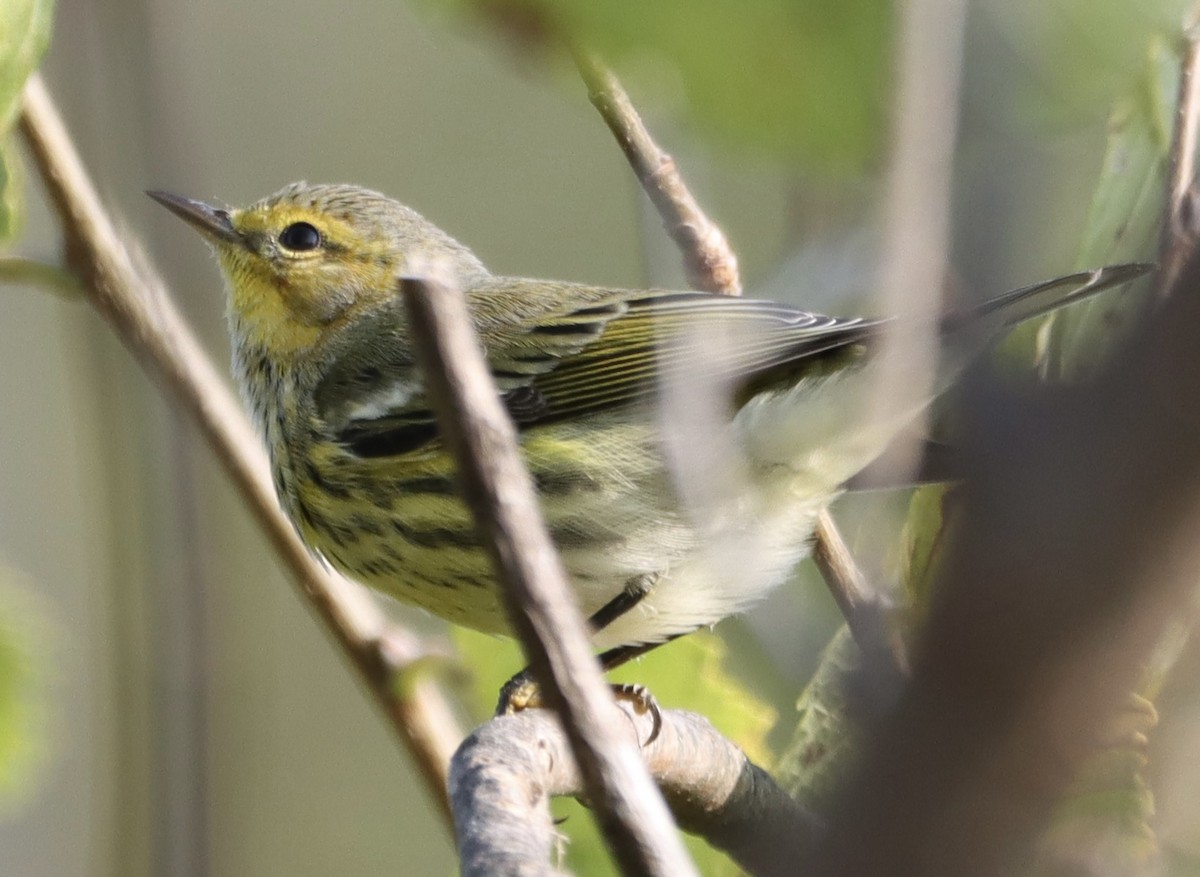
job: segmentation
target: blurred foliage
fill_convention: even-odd
[[[646,686],[664,708],[690,710],[704,714],[719,732],[740,746],[755,763],[768,767],[774,762],[765,740],[776,719],[776,712],[753,695],[724,670],[725,643],[711,632],[700,631],[671,643],[607,675],[614,683],[635,682]],[[493,711],[500,686],[524,665],[522,654],[515,642],[456,627],[453,633],[466,665],[473,673],[470,695],[477,718],[487,717]],[[557,800],[552,803],[556,817],[567,819],[560,829],[568,838],[565,861],[573,872],[580,875],[611,874],[611,862],[592,818],[573,800]],[[696,838],[688,838],[690,851],[704,875],[739,874],[728,858]]]
[[[49,42],[53,13],[53,0],[0,0],[0,242],[15,235],[19,214],[19,186],[14,179],[14,154],[6,145],[8,132],[16,117],[22,89],[26,79],[36,68]]]
[[[716,141],[761,149],[793,159],[800,165],[839,174],[860,172],[880,151],[885,123],[892,14],[890,0],[758,0],[749,4],[735,0],[608,0],[438,0],[442,5],[469,8],[522,44],[552,44],[561,39],[588,47],[612,63],[633,89],[665,98],[664,83],[677,83],[682,112],[699,131]]]
[[[1091,121],[1108,110],[1128,89],[1128,84],[1143,66],[1145,45],[1166,34],[1178,34],[1191,0],[985,0],[981,5],[1000,45],[1019,58],[1018,117],[1053,127]]]
[[[1138,873],[1154,862],[1158,850],[1151,824],[1155,802],[1144,777],[1146,740],[1157,719],[1152,700],[1177,648],[1164,648],[1140,691],[1131,695],[1128,707],[1093,745],[1094,750],[1055,815],[1039,851],[1038,873]],[[1112,114],[1109,141],[1079,253],[1080,266],[1095,266],[1118,261],[1153,261],[1163,210],[1167,162],[1179,61],[1162,43],[1155,41],[1144,71]],[[850,696],[859,653],[845,628],[829,644],[817,674],[798,702],[798,728],[782,759],[778,778],[797,797],[820,813],[855,758],[864,726]],[[1135,288],[1112,292],[1056,314],[1049,333],[1046,320],[1012,333],[997,353],[1005,368],[1018,368],[1027,374],[1039,355],[1051,350],[1075,371],[1085,358],[1090,364],[1144,306],[1146,281]],[[928,486],[913,493],[902,541],[900,556],[908,623],[918,630],[930,603],[952,514],[953,487]]]
[[[858,757],[864,728],[850,698],[859,664],[860,651],[844,625],[825,649],[817,672],[797,701],[797,726],[792,740],[780,760],[776,779],[794,798],[817,814],[824,813]]]
[[[808,172],[838,175],[860,174],[881,156],[888,132],[894,3],[888,0],[845,3],[834,0],[657,0],[653,4],[626,0],[424,0],[443,7],[473,12],[495,31],[512,38],[522,51],[571,43],[588,47],[607,59],[648,106],[680,111],[698,133],[714,142],[773,154]],[[1020,55],[1019,118],[1056,125],[1091,123],[1112,105],[1140,64],[1142,48],[1155,36],[1177,32],[1188,0],[994,0],[977,4],[1007,52]]]
[[[1164,215],[1168,165],[1180,65],[1176,53],[1164,40],[1154,39],[1144,59],[1143,69],[1134,79],[1133,87],[1118,99],[1109,119],[1109,134],[1099,180],[1094,192],[1075,265],[1082,270],[1107,264],[1134,261],[1156,262],[1158,239]],[[1104,294],[1016,328],[1003,342],[999,362],[1014,365],[1021,372],[1030,360],[1039,363],[1047,377],[1076,377],[1092,369],[1121,334],[1130,328],[1146,307],[1155,278],[1151,275],[1117,291]]]
[[[1078,261],[1080,268],[1118,261],[1155,261],[1165,208],[1170,147],[1179,74],[1179,60],[1173,50],[1160,40],[1154,42],[1136,88],[1119,102],[1110,119],[1110,133],[1099,185],[1093,198]],[[1093,368],[1105,349],[1128,330],[1147,307],[1154,278],[1149,276],[1121,294],[1103,295],[1053,316],[1047,340],[1050,372],[1072,378]]]
[[[1090,745],[1092,751],[1057,810],[1042,841],[1034,874],[1143,873],[1156,862],[1158,847],[1151,824],[1155,801],[1144,776],[1146,739],[1157,721],[1153,700],[1178,648],[1179,632],[1172,632],[1154,664],[1148,668],[1140,691],[1131,692],[1126,709]],[[1161,41],[1155,39],[1132,88],[1118,100],[1110,119],[1108,142],[1076,262],[1084,268],[1125,261],[1155,261],[1166,195],[1168,161],[1179,72],[1179,57]],[[1134,323],[1145,309],[1154,278],[1148,277],[1014,330],[997,353],[1003,368],[1028,373],[1030,364],[1041,363],[1051,376],[1077,376],[1088,372]],[[937,569],[938,551],[953,517],[945,514],[945,497],[953,495],[940,488],[924,488],[914,496],[905,535],[910,563],[906,576],[907,594],[918,608],[927,606]]]
[[[45,613],[36,604],[32,590],[10,571],[0,567],[0,816],[16,807],[31,793],[36,771],[47,755],[45,730],[47,690],[46,685],[45,654],[50,635]]]
[[[20,167],[10,143],[5,139],[0,139],[0,243],[15,237],[20,225],[21,199],[22,186],[19,177]]]
[[[53,13],[53,0],[0,0],[0,132],[6,132],[15,119],[24,82],[36,68],[49,42]]]

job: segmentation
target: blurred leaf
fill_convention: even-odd
[[[1178,34],[1190,0],[992,0],[985,4],[994,39],[1020,59],[1013,67],[1017,73],[1021,105],[1017,118],[1033,119],[1059,128],[1064,123],[1089,122],[1108,110],[1127,89],[1129,80],[1138,74],[1144,60],[1144,46],[1166,34]]]
[[[824,813],[859,756],[864,727],[848,697],[853,688],[853,677],[858,666],[860,651],[844,625],[826,648],[816,673],[797,702],[798,722],[792,741],[782,755],[775,775],[778,782],[792,797],[819,815]]]
[[[9,238],[15,233],[19,214],[19,185],[14,183],[16,158],[7,143],[9,130],[15,119],[19,108],[21,92],[26,79],[36,68],[49,42],[53,16],[53,0],[0,0],[0,242]]]
[[[930,603],[933,585],[936,580],[942,545],[945,539],[946,505],[953,489],[951,485],[930,485],[919,488],[913,493],[901,540],[904,547],[904,561],[901,566],[907,606],[913,613],[913,620],[924,617]]]
[[[1179,72],[1179,59],[1162,39],[1152,41],[1144,67],[1129,92],[1120,98],[1110,116],[1107,148],[1087,219],[1076,264],[1078,269],[1091,269],[1107,264],[1136,261],[1155,262],[1165,200],[1166,180]],[[1043,320],[1029,322],[1010,333],[1001,346],[1000,358],[1011,363],[1039,362],[1048,376],[1073,378],[1086,373],[1143,312],[1155,279],[1149,276],[1127,286],[1057,312]]]
[[[16,117],[22,89],[27,78],[36,68],[49,42],[53,17],[53,0],[0,0],[0,135],[7,133]]]
[[[0,815],[20,805],[32,790],[34,777],[46,754],[45,650],[49,632],[44,613],[36,606],[32,591],[17,584],[16,577],[0,566]]]
[[[1161,39],[1152,44],[1145,68],[1131,91],[1119,101],[1110,118],[1108,145],[1086,224],[1077,264],[1081,268],[1092,268],[1107,263],[1131,261],[1155,261],[1165,205],[1169,160],[1180,60]],[[1106,350],[1136,322],[1149,302],[1154,278],[1149,276],[1116,292],[1102,295],[1053,315],[1045,323],[1035,341],[1037,359],[1045,363],[1047,373],[1072,379],[1093,369]]]
[[[22,187],[19,174],[20,164],[10,143],[0,135],[0,243],[15,237],[20,225],[22,209],[21,200]]]
[[[1158,857],[1158,844],[1149,820],[1154,816],[1154,798],[1144,778],[1146,738],[1158,720],[1152,703],[1139,695],[1133,695],[1126,708],[1109,730],[1108,739],[1098,744],[1096,753],[1089,758],[1051,819],[1050,826],[1041,840],[1034,874],[1127,874],[1148,873]]]
[[[1042,841],[1036,873],[1144,873],[1157,863],[1158,844],[1150,823],[1154,815],[1154,798],[1144,777],[1146,740],[1158,719],[1152,702],[1185,637],[1178,629],[1167,636],[1144,676],[1141,691],[1131,692],[1128,705],[1105,732],[1054,814]],[[1144,71],[1129,94],[1119,100],[1110,120],[1108,145],[1081,244],[1078,265],[1086,268],[1121,261],[1154,261],[1164,208],[1168,162],[1180,59],[1161,41],[1153,42]],[[1035,336],[1038,357],[1051,375],[1071,378],[1086,374],[1132,325],[1148,305],[1151,278],[1054,314]]]
[[[636,92],[643,86],[662,95],[663,82],[677,82],[686,116],[698,129],[721,142],[757,148],[794,158],[812,169],[834,173],[858,173],[879,152],[887,125],[885,113],[891,62],[889,42],[893,15],[891,0],[758,0],[748,3],[737,0],[608,0],[437,0],[443,5],[477,11],[499,30],[522,41],[555,44],[560,36],[595,51],[607,60]]]
[[[718,731],[742,748],[755,763],[769,768],[772,759],[765,740],[776,719],[774,711],[754,696],[724,670],[725,645],[720,638],[708,631],[697,631],[607,675],[613,682],[636,682],[646,686],[665,709],[687,709],[705,715]],[[477,716],[481,719],[492,713],[500,686],[524,665],[523,658],[515,642],[455,627],[454,636],[465,663],[474,673],[472,692]],[[611,861],[591,818],[575,801],[563,800],[553,802],[555,816],[568,818],[559,828],[568,838],[567,864],[576,874],[612,874]],[[739,874],[727,857],[696,838],[688,838],[690,851],[705,875]]]

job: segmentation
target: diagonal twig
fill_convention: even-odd
[[[444,814],[449,816],[444,787],[449,756],[463,735],[447,701],[432,680],[417,675],[416,664],[428,653],[414,634],[387,621],[357,587],[329,572],[307,551],[277,505],[262,446],[236,399],[171,301],[165,283],[126,244],[100,200],[41,77],[34,75],[26,84],[20,129],[62,224],[70,265],[79,275],[87,301],[101,313],[148,373],[157,378],[171,399],[191,416],[259,523],[308,604],[354,666],[371,695],[390,720]]]
[[[616,76],[594,56],[580,48],[574,48],[574,55],[577,68],[588,89],[589,97],[617,140],[638,180],[658,211],[670,236],[682,252],[687,280],[695,289],[727,295],[740,295],[741,288],[737,259],[720,228],[707,217],[685,184],[672,157],[661,149],[650,134]]]

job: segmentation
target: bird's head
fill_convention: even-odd
[[[326,333],[350,317],[389,302],[397,295],[397,279],[413,257],[431,257],[447,261],[462,284],[486,274],[486,269],[469,250],[409,208],[377,192],[351,185],[313,185],[296,182],[246,208],[228,208],[158,191],[147,194],[200,231],[215,250],[228,283],[231,323],[243,339],[282,357],[314,347]]]

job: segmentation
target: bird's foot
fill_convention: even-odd
[[[501,687],[495,716],[510,715],[529,709],[546,708],[540,685],[534,679],[527,668],[514,676]],[[611,684],[611,688],[615,699],[629,704],[638,716],[650,715],[652,723],[651,733],[642,746],[650,745],[658,736],[663,724],[661,708],[655,698],[645,686],[638,684]]]

